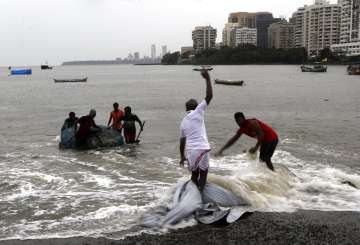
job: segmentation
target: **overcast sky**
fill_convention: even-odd
[[[0,66],[19,65],[38,65],[47,61],[51,65],[60,64],[64,61],[79,60],[112,59],[119,57],[124,57],[131,53],[138,51],[141,56],[150,55],[150,44],[157,44],[157,52],[161,50],[161,45],[167,45],[169,50],[174,51],[179,50],[181,46],[187,46],[192,45],[191,34],[192,29],[198,25],[211,25],[218,29],[218,41],[220,41],[222,29],[230,12],[246,11],[250,12],[261,11],[268,11],[273,13],[275,17],[281,16],[290,17],[295,10],[305,4],[311,4],[314,0],[0,0]]]

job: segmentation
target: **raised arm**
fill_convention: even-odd
[[[225,150],[232,146],[241,136],[241,133],[238,133],[234,135],[221,149],[216,155],[219,156],[221,156]]]
[[[211,82],[210,77],[210,76],[207,70],[203,70],[201,73],[202,77],[206,80],[206,95],[205,99],[208,105],[209,105],[211,100],[212,100],[213,96],[213,91]]]

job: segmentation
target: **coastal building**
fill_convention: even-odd
[[[156,46],[157,45],[153,44],[151,46],[151,58],[154,59],[156,58]]]
[[[163,57],[167,52],[167,46],[165,45],[162,46],[162,50],[161,57]]]
[[[193,52],[193,47],[191,46],[183,46],[185,47],[181,47],[181,55],[185,54],[186,53],[192,54]]]
[[[281,19],[279,18],[273,18],[273,17],[272,13],[266,12],[257,12],[255,16],[255,27],[257,30],[257,47],[263,48],[267,48],[268,46],[268,29],[271,24],[274,23],[281,21]]]
[[[210,26],[197,26],[199,27],[195,27],[195,31],[194,29],[192,33],[193,46],[194,52],[198,52],[211,48],[215,48],[217,35],[217,30],[214,28]]]
[[[289,23],[285,20],[283,20],[283,21],[271,24],[268,29],[268,46],[269,48],[282,49],[290,49],[295,47],[294,39],[295,35],[295,25]]]
[[[247,27],[248,28],[256,28],[256,13],[241,12],[237,12],[235,13],[230,13],[230,14],[228,18],[228,23],[237,23],[239,24],[239,28]]]
[[[341,14],[340,37],[340,44],[335,44],[331,46],[331,50],[336,53],[343,54],[347,56],[356,56],[360,55],[360,0],[338,0],[341,7]]]
[[[135,52],[134,55],[134,59],[135,61],[140,60],[140,53],[139,52]]]
[[[223,32],[223,46],[236,47],[235,38],[236,30],[242,28],[257,29],[257,42],[256,46],[263,48],[266,48],[268,44],[268,28],[270,24],[280,21],[282,19],[273,18],[272,13],[266,12],[258,12],[254,13],[242,12],[238,12],[234,13],[230,13],[228,19],[228,23],[226,23]]]
[[[293,13],[291,20],[290,18],[290,23],[294,25],[295,30],[294,35],[294,44],[295,48],[300,48],[304,47],[304,34],[303,36],[304,30],[303,31],[304,23],[304,17],[305,7],[302,7],[297,10],[297,11]]]
[[[309,6],[305,5],[304,7],[299,9],[293,14],[292,21],[295,25],[295,43],[296,47],[303,47],[306,49],[309,56],[316,56],[325,48],[329,48],[333,45],[339,43],[340,25],[340,20],[341,8],[339,4],[332,4],[326,0],[315,0],[314,4]]]
[[[250,44],[256,46],[257,44],[257,29],[253,28],[244,28],[246,27],[242,28],[236,29],[235,36],[235,44],[236,46],[246,44]]]
[[[223,31],[222,35],[223,39],[223,46],[234,47],[236,46],[235,41],[235,35],[236,29],[241,28],[241,25],[238,23],[226,23],[224,28]]]

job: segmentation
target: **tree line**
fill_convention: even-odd
[[[169,53],[164,56],[161,63],[165,65],[183,64],[202,65],[231,65],[254,64],[301,64],[306,62],[321,61],[325,59],[330,63],[344,63],[348,61],[345,57],[332,53],[330,49],[326,48],[320,52],[318,57],[308,58],[307,53],[305,48],[279,49],[261,48],[251,45],[240,45],[234,48],[230,47],[222,47],[219,49],[207,49],[193,55],[189,52],[181,55],[180,52]],[[357,59],[360,57],[352,58],[353,59]]]

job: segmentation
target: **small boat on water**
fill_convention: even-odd
[[[31,75],[32,73],[32,69],[11,69],[10,73],[12,74],[10,75]]]
[[[83,82],[87,82],[87,76],[86,78],[78,79],[54,79],[54,82],[57,83],[70,83]]]
[[[242,86],[244,85],[244,81],[242,80],[225,80],[215,79],[215,84],[227,85],[236,86]]]
[[[347,67],[347,71],[349,75],[360,75],[360,62],[352,64]]]
[[[48,65],[41,65],[41,70],[50,70],[54,68]]]
[[[301,68],[302,72],[327,72],[327,66],[321,63],[315,63],[311,65],[302,65]]]

